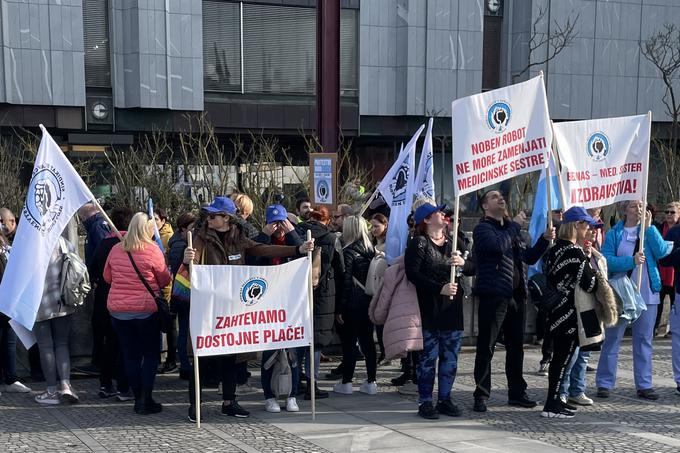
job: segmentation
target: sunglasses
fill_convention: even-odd
[[[209,219],[213,220],[218,217],[224,218],[227,216],[224,214],[209,214]]]
[[[666,209],[665,214],[674,214],[672,215],[676,214],[676,211],[673,211],[667,210]]]

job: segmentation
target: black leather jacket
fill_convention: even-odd
[[[360,284],[365,286],[368,272],[371,261],[375,255],[374,248],[367,249],[361,240],[354,242],[343,249],[343,255],[345,267],[343,288],[344,290],[340,305],[336,308],[336,312],[343,315],[349,311],[360,311],[368,315],[368,305],[370,304],[371,296],[366,295],[363,289],[356,283],[355,278]]]

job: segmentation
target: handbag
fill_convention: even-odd
[[[549,282],[546,275],[542,273],[538,273],[531,277],[528,282],[528,287],[531,297],[531,299],[537,309],[542,310],[548,313],[552,312],[554,308],[558,306],[562,299],[562,295]]]
[[[130,252],[126,252],[129,258],[131,263],[139,278],[147,290],[152,296],[157,306],[160,324],[160,328],[161,332],[166,333],[171,329],[172,319],[166,299],[159,294],[156,294],[144,278],[136,265]]]

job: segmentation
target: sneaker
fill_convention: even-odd
[[[41,404],[50,405],[57,405],[61,403],[58,392],[52,393],[46,391],[40,394],[35,397],[35,401]]]
[[[342,363],[325,375],[326,379],[333,380],[334,380],[342,378],[343,370]]]
[[[677,385],[675,392],[678,395],[680,395],[680,385]]]
[[[533,408],[537,406],[537,402],[533,400],[530,400],[526,394],[525,394],[518,398],[512,398],[508,400],[508,405],[513,406],[525,408]]]
[[[375,381],[371,382],[365,381],[367,382],[362,383],[359,390],[362,394],[363,393],[370,395],[375,395],[378,393],[378,389],[377,384]],[[350,382],[350,386],[351,388],[351,384]]]
[[[398,393],[404,395],[418,395],[418,387],[415,383],[411,382],[409,382],[405,384],[404,385],[397,388]]]
[[[163,366],[159,368],[158,373],[161,374],[166,374],[171,373],[177,369],[177,364],[173,362],[170,362],[166,361]]]
[[[577,411],[578,408],[577,407],[572,405],[567,402],[567,397],[563,395],[564,396],[560,396],[560,401],[563,408],[569,411],[573,411],[571,412]]]
[[[593,367],[589,365],[587,365],[586,368],[586,372],[588,373],[592,373],[596,371],[597,370]]]
[[[590,398],[585,395],[585,393],[583,393],[579,395],[574,397],[570,397],[568,398],[568,402],[573,403],[577,405],[584,406],[588,406],[593,405],[594,401]]]
[[[195,406],[191,405],[190,406],[188,410],[188,420],[193,423],[196,423],[196,410]],[[201,417],[203,421],[203,415],[201,412]]]
[[[270,398],[265,401],[265,411],[267,412],[274,413],[278,413],[282,410],[281,409],[276,399],[277,398]]]
[[[478,412],[486,412],[487,410],[486,400],[482,398],[475,398],[473,407],[473,411]]]
[[[317,387],[316,386],[315,393],[315,399],[324,399],[329,397],[329,392],[322,390]],[[311,400],[311,393],[309,392],[305,392],[304,399],[307,400]]]
[[[5,392],[8,393],[30,393],[31,389],[20,382],[16,381],[11,384],[5,386]]]
[[[426,402],[419,405],[418,414],[420,417],[431,420],[439,419],[439,414],[433,406],[431,402]]]
[[[391,382],[393,385],[398,387],[404,385],[408,382],[411,381],[411,373],[407,373],[405,372],[400,376],[396,378],[391,379]]]
[[[539,368],[536,374],[540,376],[548,376],[548,374],[549,362],[543,363],[542,361],[539,366]]]
[[[79,398],[69,383],[63,386],[62,390],[58,392],[58,393],[62,399],[69,403],[74,404],[79,402]]]
[[[103,399],[105,398],[109,398],[117,395],[119,393],[112,387],[100,386],[99,393],[98,391],[98,396]]]
[[[125,392],[119,392],[116,396],[116,401],[120,402],[124,402],[131,401],[135,399],[132,390],[129,390]]]
[[[458,406],[456,405],[450,400],[441,401],[437,403],[436,410],[441,414],[450,416],[455,417],[461,416],[462,412]]]
[[[636,395],[640,398],[646,399],[652,401],[656,401],[659,397],[659,396],[652,387],[648,389],[638,390]]]
[[[241,407],[236,401],[234,401],[228,405],[222,404],[221,414],[225,415],[240,418],[245,418],[249,417],[250,413],[246,410]]]
[[[333,387],[333,392],[346,395],[350,395],[353,393],[352,382],[344,383],[339,382],[341,383],[336,383]]]
[[[286,401],[286,411],[289,412],[299,412],[299,407],[298,405],[295,397],[288,397]]]
[[[546,410],[544,409],[540,415],[545,418],[558,419],[569,419],[575,416],[574,412],[564,409],[554,409]]]
[[[608,398],[610,395],[610,390],[606,388],[602,387],[599,387],[597,388],[596,397],[601,398]]]

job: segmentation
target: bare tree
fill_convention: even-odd
[[[659,165],[664,181],[664,190],[661,195],[668,201],[680,199],[680,187],[677,183],[680,179],[680,160],[678,156],[678,141],[680,137],[680,100],[676,91],[680,84],[680,29],[674,24],[665,24],[662,29],[653,34],[640,44],[642,54],[658,71],[664,84],[664,94],[661,100],[665,106],[665,110],[671,121],[669,136],[663,139],[656,137],[652,140],[657,150],[661,165]]]
[[[571,45],[578,36],[576,29],[580,14],[570,17],[563,23],[554,20],[552,28],[548,33],[539,31],[539,26],[545,18],[547,11],[545,7],[541,6],[535,19],[532,24],[528,46],[528,61],[526,66],[520,71],[512,76],[513,83],[533,67],[542,65],[556,58],[563,50]],[[533,60],[536,51],[544,46],[548,46],[545,56]]]

